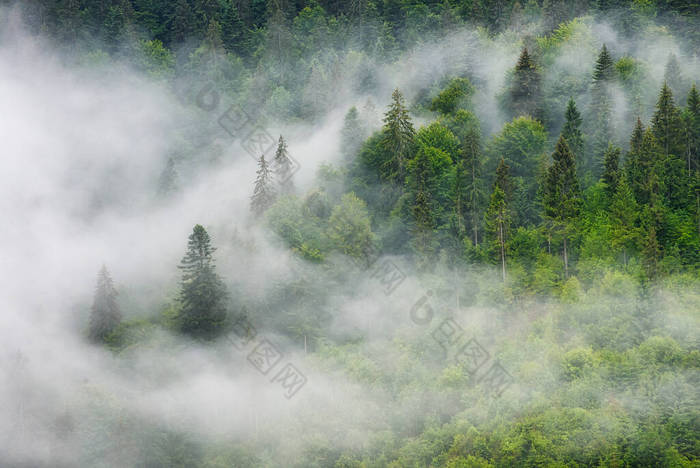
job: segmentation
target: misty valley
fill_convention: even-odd
[[[689,0],[0,0],[0,281],[0,468],[314,467],[319,468],[700,467],[700,3]]]

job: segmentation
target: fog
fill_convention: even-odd
[[[253,223],[248,212],[257,163],[237,139],[214,127],[228,105],[225,97],[214,110],[204,110],[169,86],[117,62],[98,67],[73,62],[43,38],[29,34],[13,10],[0,11],[0,139],[2,146],[0,181],[0,281],[2,285],[0,329],[0,466],[140,466],[147,458],[156,429],[186,450],[199,444],[241,443],[256,450],[263,462],[275,467],[321,442],[339,448],[366,448],[373,437],[398,425],[418,433],[424,419],[441,418],[463,405],[474,422],[507,409],[516,413],[543,399],[547,387],[559,383],[553,356],[532,341],[561,310],[558,301],[544,297],[505,306],[495,298],[501,291],[499,271],[484,267],[454,269],[442,264],[430,276],[418,273],[407,258],[389,257],[405,278],[390,294],[372,271],[357,269],[341,254],[329,261],[343,272],[327,276],[321,267],[298,260],[265,226]],[[262,375],[227,337],[210,344],[188,341],[160,327],[148,339],[117,354],[86,341],[85,333],[97,270],[105,264],[114,278],[125,319],[157,317],[177,298],[180,272],[177,268],[194,224],[203,224],[213,237],[218,270],[234,296],[245,295],[250,307],[262,307],[279,286],[301,281],[318,294],[309,304],[311,316],[331,314],[327,333],[345,343],[358,343],[352,377],[340,362],[304,349],[304,343],[276,333],[268,318],[300,310],[265,310],[266,319],[256,319],[256,309],[247,310],[260,338],[270,339],[283,350],[282,364],[291,363],[305,374],[308,382],[290,399],[270,375]],[[346,110],[373,102],[377,127],[393,89],[399,87],[410,101],[445,77],[468,73],[478,88],[472,103],[487,136],[499,131],[506,119],[497,104],[508,70],[514,66],[522,44],[506,34],[489,39],[476,30],[462,30],[436,43],[427,43],[405,52],[396,64],[374,64],[378,85],[369,93],[356,93],[352,72],[337,84],[335,101],[316,124],[288,123],[269,117],[264,129],[275,138],[283,134],[300,168],[294,179],[299,195],[315,188],[321,163],[340,164],[340,132]],[[451,316],[493,356],[510,363],[541,358],[541,370],[508,368],[517,378],[499,399],[476,387],[460,397],[422,391],[398,396],[370,380],[380,370],[411,379],[447,380],[439,346],[432,335],[443,320]],[[600,44],[604,41],[617,57],[632,53],[648,66],[649,100],[655,97],[668,53],[681,51],[670,35],[650,39],[648,44],[625,44],[607,24],[591,24],[586,40],[558,49],[552,62],[568,74],[590,73]],[[663,300],[651,322],[686,341],[697,340],[697,320],[672,316],[673,295],[659,292]],[[180,189],[166,198],[158,194],[158,180],[167,162],[175,154]],[[423,297],[435,316],[427,324],[411,318],[411,311]],[[602,287],[586,298],[586,310],[608,307],[609,299]],[[617,118],[630,115],[628,97],[620,89],[615,93]],[[178,135],[202,126],[199,140],[183,142]],[[571,344],[589,346],[585,332],[572,330]],[[685,75],[698,77],[698,62],[687,62]],[[423,356],[422,366],[411,368],[407,356]],[[185,145],[194,157],[178,156]],[[415,126],[432,119],[419,114]]]

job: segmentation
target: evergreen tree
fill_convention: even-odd
[[[613,124],[611,114],[611,103],[609,86],[614,77],[614,62],[606,46],[603,45],[595,66],[592,85],[590,114],[591,118],[591,127],[589,132],[592,136],[590,146],[582,173],[586,174],[583,180],[596,181],[600,176],[604,154],[613,137]]]
[[[433,175],[429,153],[422,145],[412,163],[411,179],[414,197],[411,209],[413,218],[411,246],[418,257],[420,265],[425,266],[435,251],[436,243],[433,234],[436,225],[436,221],[434,216],[429,183]]]
[[[276,2],[270,2],[270,5],[276,5],[267,22],[266,35],[267,40],[265,50],[268,55],[271,71],[281,84],[285,84],[289,69],[291,64],[290,49],[289,44],[293,43],[293,36],[291,32],[288,19],[281,6]]]
[[[666,64],[664,76],[664,80],[670,89],[672,94],[676,96],[683,96],[686,91],[684,81],[682,76],[679,62],[675,54],[670,53]]]
[[[273,185],[272,175],[263,154],[259,159],[257,177],[255,183],[254,192],[251,198],[251,210],[256,217],[260,218],[264,213],[275,201],[276,197],[275,189]]]
[[[657,142],[666,158],[670,156],[678,157],[684,154],[683,147],[683,127],[680,114],[674,103],[673,95],[667,83],[664,83],[658,99],[651,127]]]
[[[700,96],[695,85],[693,85],[689,93],[686,106],[684,113],[684,118],[686,142],[686,165],[689,190],[689,203],[693,204],[693,211],[695,217],[698,235],[700,235]]]
[[[636,224],[638,217],[638,208],[632,191],[627,182],[627,177],[624,171],[621,175],[617,185],[617,189],[611,203],[610,208],[611,234],[613,247],[622,251],[623,263],[627,264],[628,260],[628,256],[636,247],[638,240],[638,234]]]
[[[645,131],[640,118],[638,117],[630,139],[629,150],[626,155],[625,160],[625,171],[629,185],[632,187],[637,183],[638,179],[637,173],[639,166],[639,156]]]
[[[661,155],[663,159],[663,164],[658,173],[665,191],[664,195],[670,207],[675,209],[684,207],[688,202],[688,180],[684,169],[686,146],[684,140],[684,129],[682,117],[675,105],[670,88],[664,82],[657,104],[656,111],[653,117],[651,129],[661,150]]]
[[[122,314],[116,300],[117,293],[114,287],[112,278],[104,265],[98,273],[97,284],[89,321],[89,338],[96,342],[104,342],[113,331],[121,324]]]
[[[575,159],[564,138],[560,137],[552,156],[553,162],[547,171],[544,183],[543,192],[544,214],[551,222],[554,228],[563,234],[563,256],[565,271],[565,277],[568,277],[568,237],[573,229],[573,224],[579,214],[582,202],[579,184],[576,175]]]
[[[515,188],[515,185],[510,175],[510,167],[502,157],[496,170],[496,174],[495,181],[494,185],[498,187],[503,191],[505,198],[506,202],[509,203],[512,201]]]
[[[280,135],[276,152],[274,157],[272,166],[276,181],[279,188],[279,193],[284,194],[290,194],[294,192],[294,184],[292,178],[295,170],[294,163],[291,158],[288,151],[286,142],[282,135]]]
[[[389,175],[389,178],[400,184],[405,180],[405,170],[406,164],[413,151],[413,141],[415,133],[408,111],[404,104],[404,100],[402,95],[397,88],[392,94],[392,102],[384,116],[383,123],[384,121],[382,144],[384,150],[389,157],[386,163],[388,167],[384,167],[384,172]]]
[[[454,181],[453,198],[457,233],[461,237],[467,230],[471,232],[471,239],[474,246],[479,244],[480,213],[482,209],[484,195],[482,186],[481,169],[482,171],[480,135],[477,128],[471,128],[464,137],[461,147],[460,156],[456,164]]]
[[[648,204],[650,200],[652,173],[657,177],[663,163],[663,155],[661,150],[651,129],[647,129],[644,133],[641,145],[630,168],[630,185],[635,195],[637,202],[641,204]]]
[[[700,95],[694,83],[688,95],[686,107],[684,114],[686,149],[686,163],[689,178],[692,178],[694,174],[700,171]]]
[[[178,0],[178,1],[175,7],[173,17],[170,23],[171,25],[171,42],[177,44],[184,43],[193,33],[195,29],[195,19],[191,8],[187,0]]]
[[[523,48],[514,71],[513,80],[509,93],[511,117],[529,116],[541,121],[543,118],[541,104],[541,77],[534,61],[529,54],[527,48]]]
[[[562,131],[562,135],[566,140],[569,147],[575,156],[577,167],[581,169],[584,165],[584,148],[583,137],[581,129],[582,119],[580,114],[576,106],[575,102],[572,97],[568,102],[565,116],[566,120]]]
[[[232,0],[224,0],[223,5],[223,12],[221,16],[221,38],[223,45],[227,52],[241,54],[246,51],[241,46],[244,40],[245,26],[240,16],[238,8],[233,4]]]
[[[211,240],[205,228],[197,224],[189,237],[186,254],[183,258],[179,267],[182,271],[181,289],[180,293],[181,307],[179,318],[179,325],[182,332],[195,338],[208,339],[213,338],[222,331],[227,317],[226,304],[227,293],[223,282],[216,272],[213,256],[215,248],[211,246]]]
[[[614,61],[605,44],[604,44],[598,56],[594,70],[593,78],[594,82],[608,82],[613,79],[614,71]]]
[[[620,154],[621,152],[620,148],[610,144],[605,154],[604,161],[604,170],[602,179],[605,184],[605,190],[609,201],[612,202],[614,197],[617,192],[618,184],[620,176],[619,165]]]
[[[179,177],[175,165],[174,158],[170,157],[167,162],[160,176],[158,186],[158,194],[163,197],[166,197],[176,192],[179,188]]]
[[[349,164],[353,160],[362,144],[366,136],[366,131],[363,122],[360,120],[358,110],[353,106],[345,115],[343,127],[341,131],[341,152],[344,158],[345,162]]]
[[[630,141],[630,153],[638,153],[641,148],[642,143],[644,134],[644,127],[642,123],[640,118],[638,116]]]
[[[506,193],[495,183],[485,215],[485,224],[488,237],[498,253],[498,257],[502,273],[502,279],[505,283],[506,277],[506,261],[507,241],[509,234],[511,218]]]
[[[197,32],[201,35],[207,34],[207,30],[211,27],[211,22],[218,20],[221,6],[218,0],[194,0],[194,6],[193,10]]]

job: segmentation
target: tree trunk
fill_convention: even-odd
[[[499,236],[501,256],[502,270],[502,279],[505,284],[506,278],[506,271],[505,256],[504,239],[503,226],[503,222],[499,222]]]
[[[565,278],[568,278],[568,265],[567,244],[567,237],[565,233],[564,238],[563,248],[564,247],[563,253],[565,270]]]

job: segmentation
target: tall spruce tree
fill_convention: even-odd
[[[160,176],[158,184],[158,194],[163,197],[166,197],[176,192],[179,187],[179,177],[175,165],[174,158],[170,157],[167,162]]]
[[[563,256],[565,271],[565,277],[568,277],[568,237],[574,229],[574,223],[579,214],[582,203],[580,188],[576,174],[575,158],[564,138],[560,137],[552,156],[553,162],[547,171],[544,182],[543,193],[544,214],[551,222],[553,227],[562,234],[563,242]]]
[[[240,16],[239,10],[232,0],[223,0],[222,4],[223,12],[221,16],[221,38],[223,45],[227,52],[240,54],[245,52],[241,46],[245,38],[245,26]]]
[[[693,210],[696,221],[698,235],[700,235],[700,94],[694,84],[691,88],[688,97],[684,117],[686,141],[686,158],[687,174],[689,190],[689,200],[693,205]]]
[[[582,118],[580,113],[577,108],[574,100],[571,97],[568,102],[565,114],[566,121],[562,130],[562,135],[566,140],[569,146],[570,150],[574,153],[578,169],[584,167],[584,146],[583,135],[581,130]]]
[[[286,141],[282,135],[280,135],[275,155],[272,164],[272,168],[278,188],[279,194],[290,194],[294,192],[293,175],[295,171],[295,166],[289,154]]]
[[[640,118],[637,118],[636,123],[630,138],[629,149],[626,155],[624,164],[625,172],[627,176],[627,181],[631,188],[633,187],[637,179],[636,171],[638,170],[639,160],[639,156],[644,135],[644,127]]]
[[[678,96],[684,96],[687,91],[677,56],[672,53],[670,53],[666,64],[664,76],[664,80],[670,89],[673,95]]]
[[[499,262],[501,266],[502,280],[506,282],[506,263],[507,243],[510,227],[511,218],[510,211],[504,191],[496,185],[494,186],[485,215],[485,224],[488,237],[498,253]]]
[[[396,88],[392,94],[392,101],[383,119],[384,125],[382,133],[382,146],[384,150],[389,156],[386,163],[387,167],[384,168],[384,172],[388,174],[390,179],[401,184],[405,181],[405,170],[408,159],[410,159],[413,151],[415,131],[407,109],[404,104],[404,98],[399,90]]]
[[[97,283],[90,315],[88,335],[91,340],[95,342],[104,342],[113,331],[120,325],[122,317],[121,311],[117,303],[117,293],[114,287],[113,281],[106,267],[103,265],[98,274]]]
[[[683,135],[683,126],[681,116],[678,109],[675,105],[672,93],[667,83],[663,83],[656,106],[656,110],[653,116],[651,127],[655,137],[663,153],[664,157],[668,158],[670,156],[678,157],[684,154]]]
[[[251,210],[256,217],[260,218],[265,212],[275,201],[276,195],[272,174],[263,155],[259,158],[257,176],[255,183],[254,192],[251,198]]]
[[[484,201],[481,173],[482,168],[481,159],[481,147],[479,129],[472,126],[463,137],[460,153],[460,157],[456,163],[453,193],[453,198],[457,232],[460,237],[468,231],[470,232],[472,244],[476,247],[479,243],[480,214]]]
[[[542,121],[543,117],[541,89],[541,79],[539,71],[527,48],[523,48],[515,68],[512,82],[509,93],[509,104],[512,117],[529,116],[538,120]]]
[[[612,80],[614,73],[614,61],[605,44],[603,44],[595,65],[593,77],[594,82],[607,82]]]
[[[634,195],[628,183],[626,174],[622,172],[617,185],[617,190],[612,200],[610,207],[611,235],[613,248],[619,249],[622,254],[623,263],[626,265],[630,254],[634,251],[638,243],[638,231],[636,225],[638,217],[638,209]]]
[[[617,191],[620,174],[619,163],[621,151],[619,147],[613,146],[611,143],[605,153],[604,162],[604,171],[602,177],[602,179],[605,184],[605,191],[608,197],[609,202],[612,203],[613,200]]]
[[[656,111],[652,119],[651,129],[661,150],[663,161],[663,167],[658,171],[665,191],[664,196],[669,206],[675,209],[681,208],[688,203],[688,179],[684,170],[686,146],[684,140],[684,129],[682,117],[674,102],[672,93],[668,85],[664,83],[657,102]]]
[[[411,247],[418,257],[420,266],[426,266],[435,251],[436,243],[433,232],[437,224],[434,217],[429,184],[432,174],[430,157],[425,147],[421,146],[412,163],[412,188],[414,195],[413,204],[411,208],[413,218]]]
[[[187,250],[179,266],[182,271],[181,289],[180,293],[181,309],[178,317],[180,330],[191,337],[201,339],[212,339],[222,332],[227,318],[226,304],[227,294],[225,286],[215,270],[215,264],[213,256],[215,249],[211,244],[210,236],[202,225],[195,225],[188,241]]]
[[[582,173],[586,175],[583,180],[592,182],[598,179],[601,175],[604,154],[613,137],[614,131],[612,119],[611,101],[609,87],[614,78],[614,62],[605,44],[604,44],[597,59],[593,75],[593,82],[591,90],[591,103],[589,111],[590,117],[590,127],[589,132],[591,136],[590,145]]]
[[[694,83],[688,95],[686,107],[683,114],[684,118],[686,147],[686,164],[689,178],[692,178],[694,174],[700,170],[700,95]]]
[[[511,203],[514,184],[510,176],[508,165],[501,159],[497,171],[493,189],[490,198],[488,207],[485,214],[485,221],[486,233],[489,240],[491,252],[497,252],[497,257],[501,266],[502,278],[505,283],[507,274],[506,271],[506,265],[507,245],[510,232],[510,228],[512,220]]]
[[[194,14],[187,0],[178,0],[175,6],[173,16],[170,22],[171,28],[170,32],[171,38],[171,42],[175,44],[183,44],[194,32],[196,27]]]
[[[344,119],[344,124],[341,133],[341,153],[347,165],[353,160],[367,135],[365,129],[363,122],[360,120],[357,108],[353,106],[347,112]]]
[[[510,173],[510,166],[505,161],[502,157],[496,170],[496,175],[494,184],[504,192],[507,204],[512,201],[515,189],[515,183],[514,183]]]

